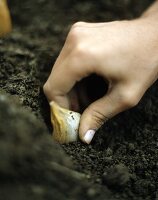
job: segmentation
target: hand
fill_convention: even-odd
[[[80,139],[89,144],[94,136],[95,132],[106,120],[111,118],[117,114],[136,105],[138,103],[145,92],[156,80],[158,76],[158,28],[145,18],[141,18],[133,21],[119,21],[107,23],[88,23],[80,22],[73,25],[68,35],[64,46],[54,65],[51,73],[47,81],[44,86],[44,92],[49,101],[53,100],[63,107],[69,108],[68,94],[75,84],[77,82],[93,73],[95,73],[109,82],[109,88],[107,94],[91,104],[86,108],[81,117],[79,131]]]

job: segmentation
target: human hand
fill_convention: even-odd
[[[153,24],[145,18],[129,21],[120,21],[105,23],[88,23],[80,22],[73,25],[68,35],[64,46],[54,65],[51,73],[47,81],[44,86],[44,92],[49,101],[56,101],[60,106],[69,108],[69,101],[68,94],[76,83],[89,75],[94,73],[102,77],[109,82],[109,88],[107,93],[101,98],[89,105],[82,114],[80,124],[79,131],[80,139],[89,144],[94,136],[95,132],[106,120],[111,118],[117,114],[136,105],[138,103],[145,92],[156,80],[158,76],[158,30],[157,23]]]

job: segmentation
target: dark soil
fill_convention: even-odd
[[[14,28],[13,32],[5,38],[0,39],[0,136],[0,192],[2,199],[31,199],[35,200],[50,199],[95,199],[99,200],[112,199],[158,200],[158,116],[158,82],[155,83],[147,92],[137,107],[119,115],[105,124],[97,133],[92,144],[88,146],[79,141],[75,143],[61,146],[54,144],[50,135],[52,131],[50,120],[48,103],[42,91],[42,86],[46,80],[50,72],[54,62],[63,44],[71,24],[77,21],[106,21],[122,19],[130,19],[140,15],[143,11],[152,1],[146,0],[119,0],[79,1],[69,0],[65,1],[47,0],[31,0],[25,1],[17,0],[9,1],[9,4],[13,20]],[[16,105],[16,101],[21,104],[22,108]]]

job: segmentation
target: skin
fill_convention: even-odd
[[[109,84],[109,90],[104,96],[91,104],[85,109],[81,117],[79,132],[80,139],[84,142],[90,144],[95,132],[106,120],[111,118],[121,112],[137,105],[140,100],[146,91],[158,78],[158,1],[156,1],[140,18],[132,20],[117,21],[105,23],[92,23],[78,22],[73,25],[68,35],[65,43],[55,63],[48,79],[44,86],[44,92],[49,101],[55,100],[60,106],[67,108],[70,107],[71,98],[69,98],[69,92],[77,82],[93,73],[103,77]],[[94,130],[87,133],[89,133],[88,137],[85,137],[88,130]]]

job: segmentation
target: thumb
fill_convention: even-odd
[[[112,89],[108,94],[89,105],[83,113],[81,117],[80,125],[79,130],[79,136],[82,141],[88,144],[90,144],[90,143],[94,136],[96,131],[97,130],[109,119],[117,114],[122,111],[132,106],[133,105],[130,106],[130,101],[129,104],[127,99],[127,101],[123,99],[123,96],[118,95],[118,90]]]

